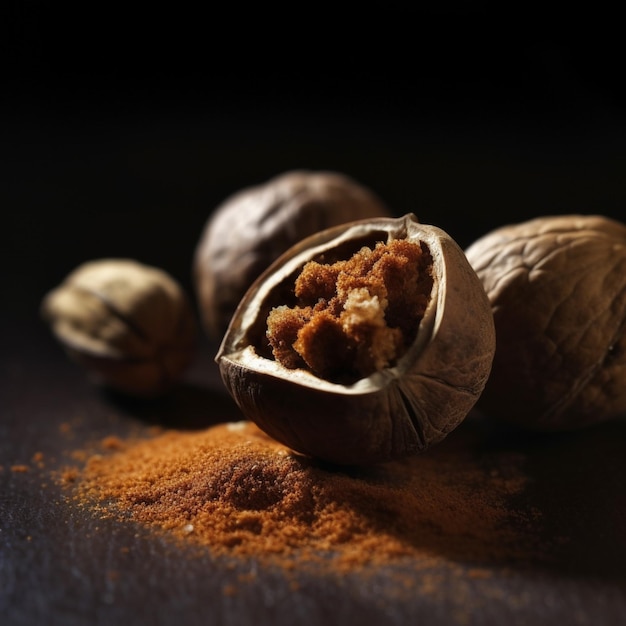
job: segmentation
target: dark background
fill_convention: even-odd
[[[94,7],[62,8],[44,1],[3,4],[4,17],[1,175],[3,306],[31,316],[43,294],[83,260],[107,256],[129,256],[165,268],[190,288],[191,257],[202,227],[210,212],[231,193],[293,168],[330,169],[345,172],[377,192],[398,214],[413,210],[422,221],[443,227],[464,246],[496,225],[552,213],[594,212],[622,218],[625,201],[626,102],[622,94],[622,41],[610,34],[616,18],[610,15],[505,9],[478,2],[442,2],[433,10],[383,10],[340,18],[328,9],[305,7],[277,13],[207,13],[203,10]]]

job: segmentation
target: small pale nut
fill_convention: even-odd
[[[335,464],[370,464],[416,454],[439,442],[467,416],[485,386],[495,349],[493,320],[485,291],[458,244],[440,228],[419,223],[413,214],[402,217],[361,220],[322,231],[293,246],[261,275],[244,296],[232,320],[216,358],[225,385],[245,415],[275,439],[297,451]]]
[[[180,285],[164,271],[127,259],[102,259],[85,263],[70,273],[60,285],[45,296],[41,308],[42,316],[70,357],[86,368],[97,383],[130,395],[141,396],[155,396],[167,391],[180,377],[192,359],[197,337],[197,324],[192,305]]]
[[[208,219],[196,248],[193,265],[194,284],[199,305],[201,319],[207,335],[214,340],[221,340],[238,303],[254,280],[281,254],[302,239],[326,228],[360,219],[366,219],[390,215],[389,210],[373,192],[344,174],[334,172],[297,170],[284,173],[262,184],[241,190],[223,202]]]
[[[626,225],[601,215],[566,215],[543,217],[499,228],[478,239],[466,251],[469,260],[481,279],[490,299],[495,321],[497,344],[492,373],[478,406],[484,413],[529,429],[541,431],[573,430],[626,414]]]

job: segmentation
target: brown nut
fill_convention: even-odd
[[[626,225],[602,216],[567,215],[540,218],[494,230],[471,245],[465,252],[483,283],[492,305],[496,328],[497,346],[492,373],[478,405],[484,412],[527,428],[539,430],[569,430],[606,420],[626,412]]]
[[[369,190],[343,174],[328,172],[291,171],[273,178],[263,184],[242,190],[226,200],[207,221],[196,249],[193,266],[194,283],[198,298],[201,318],[208,336],[216,341],[221,339],[240,300],[253,281],[281,254],[302,239],[326,228],[356,220],[391,215],[385,205]]]
[[[363,220],[329,229],[310,237],[290,249],[265,271],[247,292],[235,314],[216,357],[224,383],[246,417],[277,440],[303,453],[337,464],[369,464],[414,454],[441,440],[461,422],[474,405],[487,380],[495,348],[493,321],[485,292],[459,246],[440,228],[420,224],[412,213],[403,217]],[[298,311],[294,283],[310,269],[333,273],[347,259],[350,272],[364,264],[375,253],[377,241],[392,245],[395,241],[408,242],[423,253],[418,265],[396,270],[392,264],[403,265],[402,254],[391,252],[390,265],[380,273],[377,265],[360,274],[358,269],[346,284],[343,275],[337,278],[336,294],[347,284],[346,305],[335,308],[350,315],[364,306],[363,321],[367,336],[370,314],[404,311],[403,319],[409,319],[409,343],[394,356],[376,342],[381,320],[375,321],[370,350],[385,361],[380,369],[365,368],[363,375],[350,371],[343,381],[340,370],[332,372],[330,381],[293,362],[285,365],[274,358],[268,335],[268,319],[273,311]],[[327,310],[321,314],[322,335],[310,337],[304,355],[317,359],[319,346],[325,348],[322,364],[331,360],[335,346],[340,353],[343,339],[334,335],[333,322],[326,325]],[[412,292],[421,310],[417,315],[402,301],[404,292]],[[318,309],[333,305],[331,294],[320,299]],[[364,298],[358,281],[378,293]],[[307,285],[315,291],[316,271]],[[393,335],[394,329],[382,327],[383,336]],[[420,295],[426,307],[419,305]],[[393,284],[380,285],[389,279]]]
[[[192,359],[197,333],[197,326],[192,306],[178,283],[163,271],[126,259],[104,259],[85,263],[70,273],[61,285],[47,294],[42,303],[42,315],[70,356],[90,372],[95,381],[127,394],[141,396],[153,396],[166,391],[180,376]]]

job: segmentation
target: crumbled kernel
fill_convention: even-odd
[[[386,244],[379,241],[373,249],[363,247],[349,259],[327,264],[311,261],[305,265],[295,283],[296,306],[283,305],[272,309],[267,320],[267,335],[274,358],[287,368],[304,368],[323,378],[343,382],[358,379],[393,365],[413,341],[429,300],[433,282],[430,269],[433,262],[426,246],[404,240],[395,240]]]

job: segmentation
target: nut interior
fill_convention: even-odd
[[[265,358],[275,360],[288,369],[302,368],[332,383],[351,384],[376,372],[395,365],[415,340],[420,323],[431,297],[433,285],[432,269],[433,263],[429,248],[423,241],[413,242],[406,239],[389,239],[388,232],[374,232],[365,237],[349,240],[315,255],[282,280],[265,303],[257,318],[254,344],[259,354]]]

